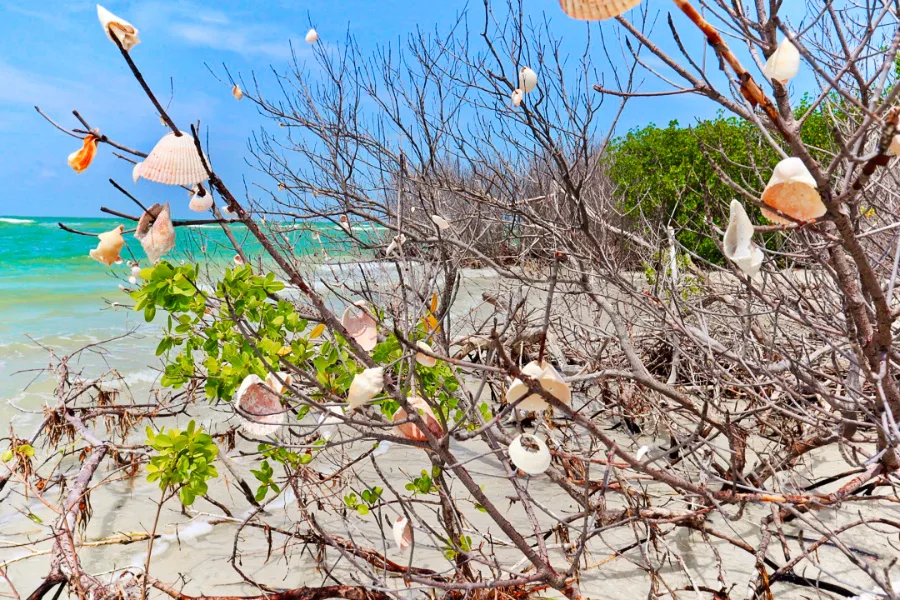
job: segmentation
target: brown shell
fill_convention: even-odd
[[[411,407],[417,410],[424,421],[428,429],[435,437],[439,438],[443,436],[444,431],[430,407],[423,399],[416,397],[409,397],[408,402]],[[395,434],[411,440],[423,442],[427,440],[426,435],[421,431],[417,425],[411,422],[407,422],[394,426]],[[407,421],[409,415],[403,408],[399,408],[393,415],[393,422]]]
[[[788,182],[769,186],[762,196],[762,202],[786,215],[790,216],[799,221],[812,221],[824,215],[827,210],[817,190],[805,183],[797,182]],[[788,225],[794,223],[780,216],[773,212],[762,208],[762,213],[770,222]]]
[[[640,0],[560,0],[560,5],[565,13],[569,16],[575,19],[592,21],[609,19],[618,16],[640,4]]]

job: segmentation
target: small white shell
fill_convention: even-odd
[[[370,401],[383,390],[383,381],[384,369],[380,367],[366,369],[355,375],[350,386],[347,399],[350,410],[361,407]]]
[[[785,84],[799,73],[800,59],[800,54],[798,50],[789,39],[785,38],[781,43],[776,50],[768,59],[763,69],[763,74],[767,79],[779,81],[780,83]]]
[[[230,205],[225,204],[223,205],[222,206],[222,210],[223,214],[227,215],[232,216],[236,214],[236,212],[231,210],[229,206]]]
[[[132,276],[128,278],[128,280],[131,285],[137,285],[138,281],[136,277]]]
[[[212,195],[208,190],[205,195],[201,196],[198,194],[194,194],[191,199],[189,205],[189,209],[195,212],[206,212],[212,208],[213,204]]]
[[[345,215],[341,215],[339,219],[339,223],[341,228],[349,234],[351,231],[351,226],[348,217]]]
[[[236,84],[235,84],[232,89],[232,94],[235,99],[239,101],[242,100],[243,96],[243,92],[240,86]]]
[[[521,434],[512,441],[508,449],[510,459],[517,468],[530,475],[538,475],[544,473],[549,467],[551,463],[551,455],[548,448],[544,442],[536,436],[528,434]]]
[[[525,93],[529,93],[535,89],[537,84],[537,74],[529,67],[526,66],[521,68],[519,75],[519,88]]]
[[[96,5],[98,18],[104,30],[112,42],[114,34],[118,38],[124,50],[128,51],[140,42],[138,35],[138,30],[130,23],[118,17],[106,9],[102,5]]]
[[[136,278],[140,278],[140,276],[141,268],[136,265],[131,268],[131,276]]]
[[[124,230],[124,226],[120,225],[109,231],[98,234],[99,241],[97,247],[89,251],[89,256],[93,259],[107,266],[109,266],[121,260],[119,255],[121,250],[124,245],[124,239],[121,234]]]
[[[137,162],[133,168],[132,173],[133,183],[137,183],[141,176],[142,162]]]
[[[183,132],[180,137],[170,132],[159,141],[144,161],[135,166],[133,173],[135,182],[141,177],[150,181],[170,185],[193,186],[208,179],[202,160],[197,151],[193,137]]]
[[[234,400],[236,407],[240,409],[242,429],[250,435],[260,437],[270,436],[276,434],[284,423],[285,419],[285,413],[281,406],[280,395],[271,389],[270,382],[275,384],[275,389],[281,388],[277,381],[271,380],[268,376],[265,383],[258,375],[250,374],[244,379],[235,396]]]
[[[377,323],[365,309],[365,302],[360,301],[353,306],[348,307],[344,312],[341,318],[341,323],[348,332],[366,352],[371,351],[377,343]]]
[[[645,446],[641,446],[635,455],[635,460],[640,461],[641,461],[644,456],[648,453],[650,449],[649,446],[643,445]]]
[[[434,367],[437,363],[437,359],[429,355],[422,352],[416,352],[416,362],[421,365],[427,367]],[[421,350],[423,350],[428,353],[433,353],[432,348],[426,343],[422,341],[417,341],[416,346]]]
[[[388,246],[385,251],[385,256],[389,256],[395,251],[401,247],[406,240],[406,236],[403,234],[399,234],[398,236],[394,236],[391,242]]]
[[[762,250],[753,243],[754,228],[741,203],[736,200],[731,200],[729,224],[724,236],[723,243],[724,254],[730,260],[748,277],[755,277],[759,272],[764,256]]]
[[[318,32],[313,28],[306,33],[305,38],[305,42],[312,44],[318,41]]]
[[[521,105],[523,98],[523,93],[521,89],[517,88],[512,93],[511,98],[511,102],[513,107],[518,107]]]
[[[572,18],[582,20],[604,20],[618,16],[640,4],[640,0],[560,0],[560,4],[565,13]]]
[[[162,205],[154,203],[141,217],[134,235],[140,243],[151,263],[155,263],[164,255],[175,247],[176,234],[172,221],[168,203]]]
[[[408,519],[404,516],[399,516],[396,520],[392,528],[393,532],[393,536],[398,549],[401,553],[405,552],[412,542],[412,531]]]
[[[762,203],[776,209],[785,214],[799,221],[810,221],[822,216],[827,212],[819,194],[815,180],[801,160],[795,157],[791,157],[783,160],[776,165],[771,178],[762,195]],[[763,208],[763,215],[771,222],[784,224],[792,224],[790,220],[783,218]]]
[[[438,215],[432,215],[431,218],[432,222],[441,230],[445,230],[449,228],[451,224],[447,220],[442,217]]]
[[[571,404],[571,391],[569,386],[550,363],[540,364],[536,361],[532,361],[521,369],[524,374],[539,381],[542,388],[564,404]],[[519,410],[531,411],[545,410],[549,405],[539,394],[529,394],[518,406]],[[512,383],[506,394],[507,403],[512,403],[516,401],[528,392],[528,387],[524,382],[517,378]]]

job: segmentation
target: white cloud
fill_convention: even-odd
[[[177,24],[172,27],[172,31],[176,36],[193,45],[243,54],[261,55],[284,60],[290,56],[290,48],[288,42],[288,36],[275,34],[273,30],[265,27],[254,26],[242,28],[225,25]]]

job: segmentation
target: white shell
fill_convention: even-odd
[[[445,230],[449,228],[451,224],[447,220],[442,217],[438,215],[432,215],[431,218],[432,222],[441,230]]]
[[[136,265],[131,268],[131,276],[136,278],[140,278],[140,276],[141,268]]]
[[[510,459],[517,468],[530,475],[538,475],[544,473],[549,467],[551,463],[551,455],[548,448],[544,442],[536,436],[528,434],[521,434],[512,441],[508,449]]]
[[[239,254],[236,254],[233,259],[234,264],[239,267],[245,265],[244,261]]]
[[[317,31],[313,28],[308,31],[305,37],[305,42],[312,44],[318,41],[318,35]]]
[[[724,236],[723,245],[725,256],[734,263],[748,277],[755,277],[759,272],[764,256],[762,250],[753,243],[754,228],[741,203],[736,200],[731,200],[729,224]]]
[[[347,215],[341,215],[339,221],[340,227],[349,234],[351,231],[351,226],[348,219]]]
[[[175,247],[176,234],[172,221],[168,203],[162,205],[154,203],[141,217],[134,235],[140,243],[151,263],[155,263],[164,255]]]
[[[434,367],[437,363],[437,359],[432,356],[421,352],[416,352],[416,362],[421,365],[427,367]],[[421,350],[433,354],[432,348],[426,343],[422,341],[417,341],[416,346]]]
[[[98,18],[104,30],[112,42],[114,34],[118,38],[124,50],[128,51],[140,42],[138,35],[138,30],[130,23],[118,17],[106,9],[102,5],[96,5]]]
[[[121,260],[119,255],[124,244],[124,239],[121,234],[124,230],[124,226],[120,225],[109,231],[98,234],[99,241],[97,247],[89,251],[89,256],[93,259],[107,266],[109,266]]]
[[[250,374],[243,381],[234,398],[236,406],[240,409],[242,429],[250,435],[260,437],[270,436],[276,434],[284,423],[285,419],[285,413],[281,406],[279,394],[284,389],[270,374],[264,382],[258,375]]]
[[[183,132],[180,137],[170,132],[159,141],[144,161],[135,166],[133,177],[136,181],[141,177],[150,181],[170,185],[193,186],[209,178],[203,165],[203,161],[197,151],[193,137]]]
[[[560,4],[565,13],[572,18],[582,20],[604,20],[618,16],[640,4],[640,0],[560,0]]]
[[[235,84],[232,89],[232,94],[235,99],[239,101],[242,100],[243,96],[243,92],[239,85]]]
[[[390,256],[395,250],[399,249],[406,240],[406,236],[403,234],[399,234],[398,236],[394,236],[391,242],[388,246],[385,251],[385,256]]]
[[[205,195],[201,196],[198,194],[194,194],[191,199],[189,205],[189,209],[195,212],[206,212],[212,208],[213,204],[212,195],[208,190]]]
[[[366,352],[371,351],[377,343],[377,323],[365,309],[365,302],[361,301],[352,306],[348,307],[344,312],[341,318],[341,324],[348,332]]]
[[[523,98],[523,93],[521,89],[517,88],[512,92],[511,99],[512,106],[517,107],[521,105]]]
[[[785,38],[781,43],[776,50],[768,59],[763,69],[763,74],[767,79],[779,81],[780,83],[785,84],[799,73],[800,59],[800,53],[790,40]]]
[[[392,528],[393,532],[393,536],[398,549],[401,553],[405,552],[412,542],[412,534],[410,525],[408,519],[404,516],[400,516],[396,520]]]
[[[132,173],[133,183],[137,183],[141,176],[142,162],[137,162],[133,168]]]
[[[131,285],[137,285],[138,281],[136,277],[132,276],[128,278],[128,280]]]
[[[533,360],[521,369],[524,374],[536,379],[540,382],[542,388],[564,404],[571,404],[571,391],[569,387],[552,365],[546,362],[542,365]],[[537,394],[530,394],[518,405],[519,409],[527,411],[537,411],[545,409],[549,406],[543,397]],[[517,378],[512,383],[506,394],[507,403],[512,403],[516,401],[528,392],[528,387],[524,382]]]
[[[771,178],[761,198],[763,204],[771,207],[799,221],[810,221],[822,216],[827,212],[819,194],[815,180],[801,160],[795,157],[791,157],[783,160],[776,165]],[[783,218],[763,208],[762,212],[769,221],[784,224],[792,224],[790,220]]]
[[[223,205],[222,206],[222,210],[223,214],[231,216],[236,214],[236,212],[231,210],[229,206],[230,205],[225,204]]]
[[[537,74],[531,68],[526,66],[527,67],[522,67],[519,73],[519,88],[525,93],[529,93],[535,89],[537,84]]]
[[[635,460],[640,461],[641,461],[644,456],[648,453],[650,449],[649,446],[643,445],[645,446],[641,446],[635,455]]]
[[[384,369],[380,367],[366,369],[355,375],[352,381],[349,391],[347,400],[350,410],[355,409],[364,405],[370,401],[383,390],[383,381]]]

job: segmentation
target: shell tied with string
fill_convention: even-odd
[[[159,141],[144,161],[135,165],[133,172],[133,178],[136,183],[141,178],[158,183],[169,185],[194,186],[208,179],[208,175],[204,166],[205,157],[201,158],[195,145],[193,137],[183,134],[179,136],[174,133],[169,133]]]

